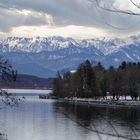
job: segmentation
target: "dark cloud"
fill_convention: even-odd
[[[13,1],[6,0],[2,1],[2,0],[0,2],[4,5],[6,6],[19,8],[24,9],[32,9],[39,12],[42,12],[50,14],[54,17],[54,20],[57,25],[61,25],[72,24],[92,25],[96,23],[96,18],[94,15],[95,12],[92,11],[95,10],[90,8],[92,7],[88,6],[88,4],[89,2],[84,1],[86,0],[69,0],[71,1],[65,0],[42,0],[38,1],[30,0],[11,0]],[[94,16],[94,20],[93,18]]]
[[[49,24],[49,15],[42,13],[34,12],[36,11],[21,10],[13,8],[5,9],[7,8],[0,8],[0,31],[5,32],[9,31],[12,27],[25,26],[23,25],[27,26],[31,26],[40,25]]]
[[[0,0],[0,30],[4,32],[5,30],[5,32],[9,30],[13,27],[21,26],[26,25],[45,25],[49,24],[48,18],[46,21],[46,15],[44,14],[50,15],[53,17],[54,23],[57,27],[58,26],[75,25],[92,27],[101,28],[114,32],[129,32],[136,31],[140,29],[139,22],[139,17],[135,16],[131,16],[115,13],[108,12],[97,7],[96,3],[93,1],[93,2],[86,0],[38,0],[40,1],[34,0]],[[118,1],[118,6],[120,1],[122,0],[98,0],[101,4],[102,5],[110,7],[117,1]],[[32,14],[27,15],[23,15],[23,14],[17,12],[15,15],[16,10],[22,11],[24,9],[31,11],[32,11]],[[37,15],[36,17],[37,13],[39,13],[38,16]]]

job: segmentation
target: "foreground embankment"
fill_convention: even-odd
[[[73,98],[67,98],[63,99],[58,100],[60,101],[74,104],[83,105],[93,106],[100,107],[113,107],[128,108],[139,108],[140,110],[140,101],[124,100],[118,100],[120,101],[112,100],[101,100],[89,99]]]

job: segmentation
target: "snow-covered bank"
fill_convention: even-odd
[[[95,99],[97,100],[93,99],[88,99],[74,98],[68,99],[70,98],[66,98],[61,100],[62,101],[75,104],[87,105],[91,106],[95,106],[108,107],[118,107],[133,108],[139,108],[140,110],[140,101],[124,100],[122,99],[118,101],[116,101],[109,99],[105,100],[101,100]]]
[[[44,90],[30,89],[3,89],[5,90],[9,93],[16,94],[28,94],[26,95],[31,94],[35,94],[33,95],[37,94],[36,95],[44,94],[48,94],[52,92],[52,90]]]

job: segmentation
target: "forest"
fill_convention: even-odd
[[[65,98],[65,97],[69,98],[73,97],[82,98],[92,98],[97,99],[102,97],[102,98],[106,99],[107,96],[112,96],[113,101],[114,100],[119,100],[121,96],[125,97],[130,96],[132,100],[138,100],[138,99],[140,95],[140,63],[128,62],[122,62],[120,66],[117,68],[113,68],[115,67],[111,66],[107,69],[103,67],[101,63],[96,64],[98,65],[94,65],[88,60],[86,60],[86,61],[79,65],[76,71],[74,72],[66,71],[60,72],[60,70],[57,74],[57,78],[55,78],[53,85],[53,94],[58,98]]]

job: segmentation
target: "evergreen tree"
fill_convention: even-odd
[[[125,96],[130,95],[132,99],[133,101],[133,99],[137,100],[138,97],[140,92],[140,63],[135,63],[127,62],[129,63],[124,62],[119,66],[120,67],[115,69],[115,68],[111,66],[110,68],[105,70],[103,66],[99,62],[96,66],[92,66],[91,62],[87,59],[84,63],[80,64],[76,72],[73,73],[66,71],[62,73],[58,72],[57,77],[54,81],[54,87],[53,91],[55,96],[64,98],[65,97],[71,97],[90,98],[101,97],[101,95],[104,99],[107,95],[107,93],[108,93],[113,96],[113,99],[119,100],[120,95],[121,96]]]
[[[106,72],[103,73],[103,78],[100,85],[101,93],[101,94],[103,97],[104,99],[107,95],[108,89],[108,85],[107,81]]]

